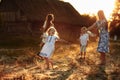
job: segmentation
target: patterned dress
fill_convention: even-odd
[[[100,33],[99,34],[99,39],[97,51],[100,52],[108,53],[109,51],[109,35],[107,27],[107,22],[104,18],[103,20],[99,21],[96,22],[97,28],[98,28]]]
[[[50,58],[53,52],[54,52],[56,39],[59,37],[56,36],[48,36],[46,42],[42,48],[42,49],[39,55],[43,57],[45,57]]]

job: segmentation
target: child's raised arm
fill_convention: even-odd
[[[97,35],[89,31],[86,32],[92,37],[95,37]]]

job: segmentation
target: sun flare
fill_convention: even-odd
[[[96,14],[98,10],[103,10],[107,19],[109,19],[112,12],[114,8],[114,6],[115,0],[64,0],[62,1],[68,2],[72,5],[73,5],[74,8],[81,14]]]

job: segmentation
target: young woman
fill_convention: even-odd
[[[88,28],[88,30],[95,28],[99,29],[99,39],[97,51],[100,53],[100,57],[101,63],[99,64],[104,65],[106,64],[106,53],[110,52],[109,51],[109,38],[108,27],[108,23],[105,17],[103,10],[99,10],[97,16],[98,14],[98,19],[93,25]]]

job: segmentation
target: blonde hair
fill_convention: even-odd
[[[98,14],[99,20],[103,20],[104,19],[106,21],[105,26],[106,30],[108,30],[108,23],[106,18],[104,14],[104,11],[103,10],[99,10],[97,14]]]
[[[97,14],[98,16],[97,15],[98,20],[106,19],[105,14],[104,16],[104,11],[103,10],[99,10]]]
[[[54,35],[58,37],[59,37],[58,34],[57,30],[55,28],[53,24],[52,26],[47,29],[46,34],[49,35],[49,32],[52,28],[55,32]]]

